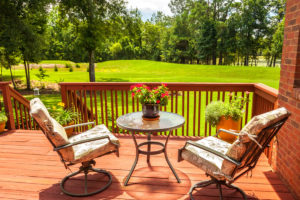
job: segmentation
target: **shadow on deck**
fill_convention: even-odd
[[[111,172],[113,179],[112,185],[105,191],[99,194],[86,198],[79,199],[131,199],[146,200],[166,199],[170,200],[185,199],[189,199],[187,194],[191,185],[202,180],[207,179],[203,171],[184,161],[179,163],[177,161],[177,149],[183,146],[185,142],[186,138],[170,138],[167,150],[170,159],[183,183],[178,183],[168,167],[163,155],[156,155],[151,157],[151,166],[147,165],[145,156],[141,155],[136,170],[131,178],[128,186],[124,187],[123,184],[124,179],[128,173],[134,160],[135,152],[134,145],[131,137],[122,135],[116,135],[120,140],[121,145],[119,158],[113,154],[96,159],[96,167],[105,169]],[[43,134],[38,131],[17,130],[8,132],[0,135],[0,199],[39,199],[43,200],[74,199],[61,192],[59,185],[61,179],[69,173],[69,170],[65,170],[63,165]],[[245,191],[249,199],[293,199],[287,188],[281,181],[277,175],[271,169],[265,156],[262,156],[251,177],[246,175],[237,181],[236,184]],[[218,190],[213,186],[200,190],[194,194],[197,199],[219,199],[218,194]],[[225,199],[240,199],[239,193],[232,190],[224,189],[224,195]],[[81,190],[82,177],[78,177],[68,186],[74,190]],[[102,184],[100,175],[95,174],[91,176],[91,185]],[[163,140],[165,139],[157,135],[153,140]],[[75,171],[79,165],[71,166],[71,171]],[[142,136],[138,141],[145,140]]]

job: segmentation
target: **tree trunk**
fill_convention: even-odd
[[[29,64],[28,60],[27,63],[25,59],[24,60],[24,66],[25,70],[26,80],[27,90],[30,90],[31,89],[30,80],[30,75]]]
[[[219,59],[219,65],[223,65],[223,56],[222,52],[220,52]]]
[[[9,62],[8,65],[10,70],[11,78],[13,85],[14,89],[17,89],[13,76],[12,72],[11,65]]]
[[[89,78],[90,82],[95,82],[95,72],[94,57],[94,50],[93,50],[89,52]]]
[[[273,63],[273,56],[271,56],[270,63],[269,62],[269,67],[272,67]]]
[[[274,56],[273,67],[277,66],[276,65],[276,60],[277,58],[275,54]]]

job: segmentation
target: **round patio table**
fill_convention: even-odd
[[[178,183],[180,183],[180,180],[178,176],[168,158],[167,153],[167,149],[166,151],[168,141],[171,134],[172,130],[176,129],[180,127],[185,123],[185,119],[180,115],[173,113],[160,111],[160,119],[153,121],[149,121],[143,120],[142,116],[142,112],[136,112],[130,113],[120,116],[117,120],[117,126],[121,128],[132,132],[132,136],[136,149],[136,155],[135,160],[127,177],[125,181],[124,185],[127,186],[130,178],[138,162],[139,154],[147,155],[147,162],[150,163],[150,155],[154,155],[164,153],[167,162],[169,166],[177,180]],[[155,141],[151,141],[151,137],[152,133],[163,132],[167,132],[165,131],[169,131],[165,143]],[[135,132],[142,132],[147,133],[147,141],[142,143],[138,144],[135,137]],[[163,147],[159,150],[151,151],[151,145],[157,145]],[[147,151],[141,150],[141,147],[147,145]]]

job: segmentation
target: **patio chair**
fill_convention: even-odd
[[[183,148],[179,149],[178,156],[178,161],[185,160],[205,171],[206,175],[210,177],[210,180],[202,181],[192,186],[189,192],[190,198],[193,200],[192,191],[197,188],[202,188],[215,183],[220,193],[220,199],[223,199],[222,190],[222,185],[226,186],[229,188],[235,189],[241,193],[244,199],[248,199],[243,190],[232,184],[240,177],[251,170],[255,167],[260,156],[273,138],[288,118],[290,114],[285,108],[281,108],[253,117],[238,134],[224,129],[220,129],[215,137],[211,136],[205,138],[197,141],[187,141]],[[239,137],[235,140],[233,144],[228,143],[218,138],[217,136],[220,130]]]
[[[30,101],[30,115],[34,118],[53,147],[60,157],[66,169],[68,169],[70,165],[81,163],[82,165],[79,170],[64,177],[60,184],[61,190],[66,194],[72,196],[88,196],[102,192],[109,187],[112,182],[112,177],[109,172],[101,169],[97,169],[92,167],[96,163],[94,159],[101,156],[114,152],[119,156],[119,140],[107,129],[105,125],[98,125],[89,130],[68,138],[66,134],[65,129],[93,124],[93,122],[84,123],[67,127],[63,127],[55,120],[50,116],[48,111],[38,97]],[[88,192],[87,186],[88,180],[88,173],[91,171],[103,174],[108,178],[107,183],[103,186],[92,192]],[[65,189],[65,184],[69,179],[71,177],[75,176],[80,173],[84,173],[84,193],[73,193]]]

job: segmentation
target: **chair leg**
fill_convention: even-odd
[[[92,167],[92,164],[96,164],[94,160],[91,161],[82,163],[82,165],[79,170],[75,172],[70,174],[63,178],[60,184],[61,189],[63,192],[64,193],[70,196],[79,197],[81,197],[90,196],[101,192],[108,188],[110,186],[112,182],[112,178],[111,174],[107,171],[101,169],[97,169]],[[87,189],[88,179],[88,173],[89,171],[93,171],[99,173],[101,173],[105,175],[109,178],[108,182],[104,186],[99,189],[92,192],[88,193]],[[77,175],[77,174],[81,173],[83,172],[85,177],[84,180],[84,193],[72,193],[68,191],[64,188],[65,184],[69,179],[70,178]]]
[[[243,190],[236,186],[232,184],[225,183],[224,185],[228,187],[229,188],[235,189],[242,195],[244,200],[247,200],[247,196]]]
[[[247,195],[245,194],[243,190],[236,186],[232,184],[229,184],[225,181],[221,181],[216,179],[212,177],[211,176],[211,180],[202,181],[198,183],[197,183],[191,187],[189,191],[189,195],[191,200],[195,200],[194,199],[192,195],[193,190],[197,188],[203,188],[207,186],[212,184],[216,184],[217,189],[218,188],[220,195],[220,200],[224,199],[223,198],[222,187],[222,185],[224,185],[229,188],[234,189],[241,193],[242,195],[244,200],[247,200]]]
[[[204,180],[206,181],[202,181],[193,185],[190,189],[189,191],[189,195],[191,200],[195,200],[194,199],[192,195],[193,190],[197,188],[202,188],[215,183],[215,181],[213,180]]]

